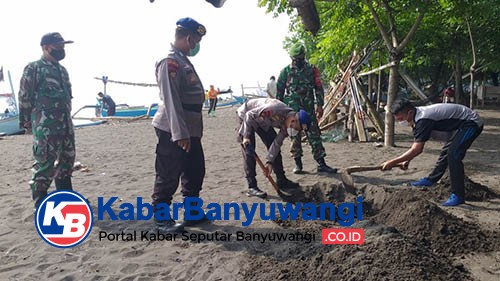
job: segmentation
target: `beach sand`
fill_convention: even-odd
[[[485,129],[468,152],[465,161],[468,191],[467,204],[453,208],[441,208],[439,203],[449,195],[447,178],[435,187],[420,189],[407,187],[405,183],[425,176],[431,170],[442,145],[433,141],[426,144],[425,152],[413,161],[407,171],[398,170],[353,173],[356,190],[345,189],[341,184],[340,174],[329,177],[315,174],[315,165],[308,145],[304,145],[304,168],[308,173],[304,175],[291,174],[294,163],[288,152],[289,141],[283,145],[284,166],[290,179],[297,181],[315,201],[352,202],[358,194],[363,196],[364,219],[351,226],[365,229],[365,243],[361,245],[321,245],[321,229],[338,227],[337,223],[329,221],[263,221],[257,218],[249,227],[243,227],[241,221],[217,221],[187,229],[193,234],[236,234],[239,230],[248,233],[291,233],[316,234],[313,242],[231,241],[111,241],[99,239],[99,232],[117,233],[152,230],[151,221],[112,221],[108,217],[98,222],[95,213],[92,233],[82,244],[70,249],[55,248],[42,241],[34,226],[31,194],[28,184],[31,174],[31,135],[3,137],[0,141],[1,152],[0,167],[0,200],[2,204],[0,219],[0,280],[500,280],[500,199],[494,194],[500,194],[499,158],[500,114],[499,110],[479,110],[485,121]],[[120,197],[113,209],[119,211],[118,204],[122,202],[134,202],[139,196],[149,203],[153,185],[156,137],[149,120],[127,123],[116,123],[76,129],[77,161],[88,167],[88,171],[76,170],[73,176],[74,189],[89,200],[95,212],[98,197]],[[268,200],[247,197],[240,147],[235,141],[235,108],[217,110],[217,118],[204,118],[204,135],[203,140],[206,162],[206,175],[201,196],[205,202],[257,202],[283,202],[258,170],[258,185],[269,194]],[[328,165],[342,169],[352,165],[376,165],[405,151],[411,144],[410,129],[397,126],[396,147],[378,148],[372,143],[325,143]],[[256,152],[264,158],[264,145],[258,141]],[[179,190],[174,199],[179,203],[182,199]]]

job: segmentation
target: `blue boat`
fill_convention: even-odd
[[[99,104],[95,105],[86,105],[76,111],[72,116],[75,127],[80,127],[97,125],[102,124],[110,120],[133,121],[143,119],[152,118],[158,110],[158,103],[154,103],[149,106],[130,106],[126,104],[119,104],[116,106],[115,115],[111,116],[107,116],[107,109],[101,107]],[[231,98],[224,100],[220,100],[216,108],[221,108],[230,107],[244,103],[246,98],[238,96],[232,96]],[[90,109],[93,110],[93,116],[79,117],[79,113],[86,110]],[[206,105],[203,110],[209,110]],[[83,122],[84,119],[88,122]]]
[[[24,133],[24,129],[19,127],[19,114],[13,87],[12,82],[11,76],[9,71],[7,71],[8,75],[8,80],[10,84],[10,93],[0,93],[0,135],[8,135],[19,134]],[[0,70],[0,83],[4,82],[3,67]]]
[[[9,135],[20,134],[24,132],[24,129],[19,128],[19,115],[15,112],[7,112],[9,113],[2,112],[4,113],[0,113],[0,136],[3,135]]]
[[[130,106],[126,104],[120,104],[116,106],[116,108],[115,115],[112,117],[138,117],[142,116],[153,117],[156,112],[158,108],[158,103],[153,103],[155,104],[151,104],[149,107],[141,106]],[[108,117],[107,113],[107,109],[102,109],[101,114],[102,117]]]

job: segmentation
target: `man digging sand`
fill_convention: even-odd
[[[280,196],[291,191],[299,189],[299,184],[292,181],[286,178],[283,166],[280,150],[284,140],[287,137],[297,135],[299,131],[309,128],[311,121],[310,116],[303,110],[296,112],[282,102],[275,99],[262,98],[260,99],[253,99],[246,102],[237,109],[237,114],[239,118],[240,126],[238,130],[238,140],[242,145],[242,149],[244,160],[244,166],[248,187],[247,195],[263,198],[267,198],[267,193],[263,191],[257,186],[256,173],[255,134],[256,132],[269,150],[266,156],[265,174],[268,178],[273,170],[276,175],[276,180],[279,191]],[[279,133],[275,132],[274,128],[279,128]]]
[[[395,101],[390,109],[396,121],[413,127],[414,142],[409,150],[397,157],[387,161],[382,164],[382,170],[389,170],[398,165],[401,164],[407,167],[410,161],[420,154],[423,150],[426,141],[430,139],[432,134],[436,132],[446,132],[450,133],[433,170],[429,176],[410,183],[411,186],[431,186],[437,182],[443,175],[448,167],[450,177],[452,193],[447,201],[442,203],[443,206],[456,206],[465,203],[464,170],[463,160],[467,151],[475,140],[481,133],[483,129],[483,122],[477,113],[469,108],[459,104],[443,103],[416,107],[408,100],[401,99]]]

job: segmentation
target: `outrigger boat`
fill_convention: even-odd
[[[10,93],[0,93],[0,135],[10,135],[23,133],[25,130],[19,127],[19,114],[15,96],[11,77],[9,71],[7,71],[8,75],[8,79],[10,84]],[[4,82],[3,67],[0,70],[0,83]]]
[[[0,101],[2,112],[0,112],[0,135],[8,135],[19,134],[25,131],[19,127],[19,116],[16,103],[15,104],[15,99],[14,94],[10,93],[2,93],[0,96]]]
[[[152,118],[156,112],[158,108],[158,104],[154,103],[147,107],[145,106],[130,106],[126,104],[119,104],[116,106],[115,115],[111,116],[107,116],[107,109],[103,108],[99,105],[88,105],[84,106],[75,112],[72,116],[73,120],[90,120],[97,121],[95,120],[105,121],[112,120],[133,121],[137,120],[142,119]],[[241,104],[245,102],[245,98],[237,96],[234,96],[226,100],[220,100],[216,108],[224,108],[233,106]],[[86,109],[94,109],[95,113],[95,117],[80,117],[79,113]],[[204,110],[208,110],[208,108],[205,104]]]

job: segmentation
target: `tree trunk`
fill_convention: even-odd
[[[296,8],[299,16],[306,30],[310,31],[314,35],[316,35],[320,28],[320,22],[319,15],[316,8],[315,4],[313,0],[289,0],[289,5],[294,8]]]
[[[471,29],[470,24],[468,20],[466,20],[467,25],[468,29],[469,37],[471,45],[471,48],[473,59],[472,65],[470,67],[470,102],[469,106],[472,110],[474,107],[475,98],[474,93],[474,74],[476,70],[476,58],[475,47]]]
[[[430,73],[429,77],[431,81],[430,87],[428,88],[428,92],[427,94],[433,103],[442,101],[442,97],[440,92],[439,91],[439,87],[442,81],[441,80],[441,75],[443,64],[442,60],[439,62],[432,62],[433,67],[430,69]]]
[[[474,94],[474,70],[475,69],[471,68],[470,73],[470,95],[469,106],[472,110],[474,107],[474,101],[475,103]]]
[[[455,80],[454,84],[455,92],[455,103],[465,105],[465,99],[463,90],[462,77],[462,61],[461,56],[460,41],[457,35],[454,40],[455,42],[454,46],[455,52],[454,76]]]
[[[392,102],[396,99],[398,92],[398,80],[399,74],[398,69],[400,60],[396,60],[394,66],[390,67],[389,77],[389,81],[387,99],[387,109],[385,115],[385,133],[384,142],[385,146],[394,146],[394,118],[390,111],[388,107],[394,103]]]
[[[492,80],[492,84],[495,86],[499,86],[499,72],[491,72],[490,75]]]

